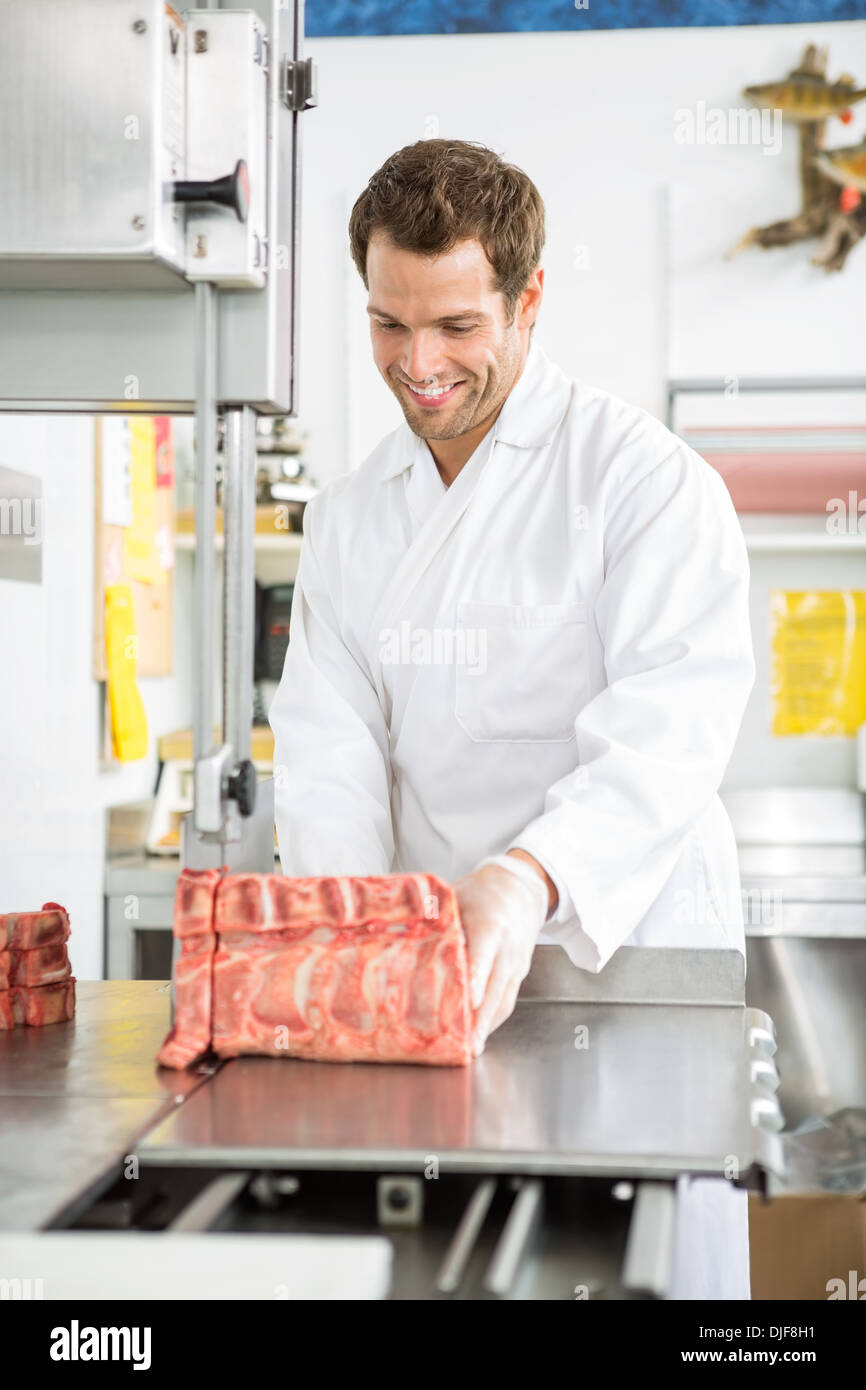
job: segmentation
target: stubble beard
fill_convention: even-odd
[[[428,416],[422,408],[415,408],[407,398],[404,389],[389,378],[389,384],[397,397],[407,423],[414,434],[422,439],[435,441],[458,438],[481,424],[500,407],[511,388],[517,369],[520,346],[508,344],[502,355],[498,356],[495,383],[490,391],[491,377],[489,373],[485,384],[467,396],[449,421],[438,422],[432,413]],[[466,378],[464,389],[471,393],[471,378]]]

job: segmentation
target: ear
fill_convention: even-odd
[[[517,327],[522,330],[531,327],[538,315],[543,295],[544,269],[539,265],[532,273],[528,284],[518,299],[517,312]]]

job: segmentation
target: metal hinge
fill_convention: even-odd
[[[300,111],[309,109],[318,105],[317,84],[317,74],[314,62],[311,58],[298,61],[283,57],[280,70],[280,99],[289,110]]]

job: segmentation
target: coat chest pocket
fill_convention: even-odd
[[[455,718],[474,741],[566,742],[575,738],[574,719],[588,698],[586,604],[579,602],[539,605],[504,605],[460,600],[457,605],[457,633],[461,651],[473,653],[474,660],[457,662],[455,673]]]

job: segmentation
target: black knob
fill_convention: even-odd
[[[221,179],[209,181],[174,181],[173,190],[174,201],[183,203],[212,202],[233,209],[241,223],[245,223],[247,219],[250,199],[250,190],[248,169],[245,160],[238,160],[233,172]]]
[[[257,775],[254,765],[251,760],[242,760],[228,780],[228,796],[237,803],[240,814],[244,817],[252,816],[256,802]]]

